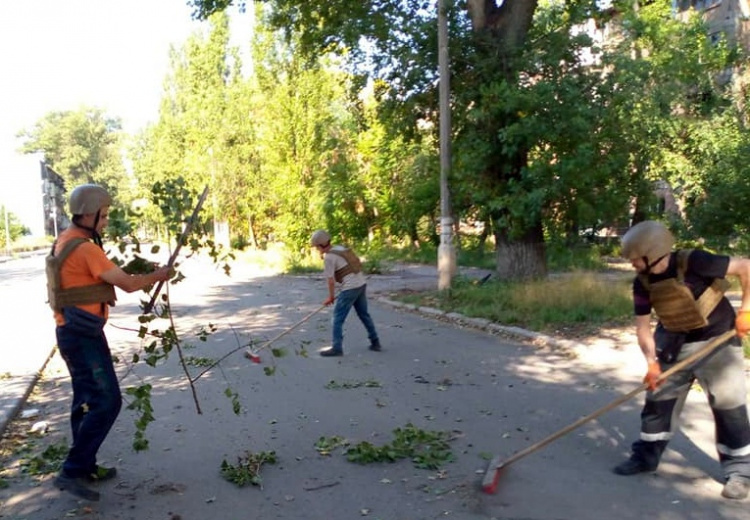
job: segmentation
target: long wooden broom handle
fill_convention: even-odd
[[[598,417],[608,411],[622,404],[648,388],[648,383],[643,384],[605,406],[582,418],[542,440],[518,452],[503,462],[497,465],[495,469],[503,468],[524,457],[538,450],[582,425]],[[702,349],[693,353],[664,372],[657,378],[657,382],[665,380],[676,372],[707,356],[718,348],[735,335],[736,331],[732,329],[713,339]]]
[[[175,248],[169,259],[167,266],[172,267],[183,244],[191,232],[198,215],[207,196],[209,189],[208,185],[206,185],[190,218],[186,224],[179,238]],[[148,304],[144,309],[144,314],[150,313],[154,306],[157,298],[165,282],[166,281],[160,281],[156,287]]]
[[[301,325],[307,321],[313,316],[322,310],[327,306],[322,304],[320,307],[311,312],[303,318],[288,328],[286,329],[270,340],[266,341],[262,346],[256,348],[252,348],[246,353],[246,357],[252,356],[267,348],[279,339],[287,334],[291,332]]]

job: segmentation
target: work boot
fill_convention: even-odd
[[[646,472],[652,472],[656,470],[656,467],[652,467],[644,461],[632,458],[623,462],[614,468],[613,469],[613,473],[623,476],[628,476]]]
[[[106,467],[97,465],[91,473],[86,477],[89,482],[102,482],[110,480],[116,477],[117,473],[116,468],[112,467]]]
[[[369,347],[369,350],[377,352],[381,351],[381,345],[378,338],[377,340],[372,341]]]
[[[87,486],[87,479],[80,477],[70,477],[61,471],[55,479],[54,484],[58,489],[66,491],[79,498],[91,501],[100,501],[100,494]]]
[[[334,357],[343,356],[343,352],[342,350],[334,349],[333,347],[329,347],[319,351],[319,354],[324,357]]]
[[[721,493],[722,497],[729,499],[741,500],[746,498],[750,490],[750,481],[738,475],[731,475],[725,484]]]

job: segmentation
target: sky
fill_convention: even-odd
[[[14,136],[24,129],[30,129],[50,111],[76,110],[84,105],[102,108],[110,116],[121,118],[125,132],[134,133],[157,118],[163,81],[168,71],[170,45],[180,47],[194,31],[200,30],[202,23],[193,21],[186,0],[22,0],[4,2],[0,19],[0,204],[5,204],[35,235],[41,227],[41,183],[38,157],[18,154],[21,142]],[[240,20],[233,16],[233,34],[235,25],[249,24],[247,18]]]

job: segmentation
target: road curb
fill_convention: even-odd
[[[53,347],[50,352],[46,357],[40,369],[32,374],[25,374],[16,376],[12,376],[12,382],[3,383],[11,387],[11,392],[4,392],[14,396],[10,401],[10,405],[4,405],[0,410],[0,436],[4,435],[7,427],[16,417],[26,402],[30,394],[36,386],[41,376],[55,353],[56,347]],[[15,388],[19,389],[17,391],[13,390]]]
[[[532,342],[536,346],[559,349],[574,352],[579,343],[554,337],[518,327],[501,325],[486,319],[468,317],[459,313],[442,311],[444,310],[396,301],[380,295],[375,300],[394,308],[416,313],[429,318],[450,322],[456,325],[472,328],[493,334],[498,334]]]

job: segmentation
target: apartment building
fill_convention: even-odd
[[[672,7],[675,14],[678,18],[686,15],[692,9],[702,14],[708,26],[710,38],[714,41],[719,41],[723,36],[730,45],[737,45],[746,51],[750,51],[750,7],[747,0],[672,0]]]

